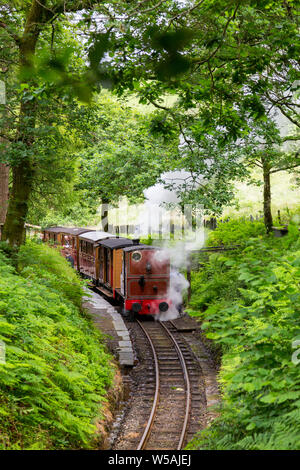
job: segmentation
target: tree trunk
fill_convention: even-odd
[[[104,232],[108,232],[108,226],[109,200],[105,198],[102,199],[101,214],[101,221],[102,229]]]
[[[20,165],[12,168],[13,178],[13,182],[5,224],[3,228],[3,232],[2,239],[8,241],[13,246],[20,246],[25,240],[25,226],[28,209],[28,203],[32,188],[33,176],[33,171],[29,161],[25,161]]]
[[[271,195],[270,172],[270,166],[269,162],[265,159],[262,159],[263,173],[264,184],[263,193],[264,218],[264,222],[266,229],[267,233],[270,233],[272,230],[273,222],[271,208]]]
[[[37,105],[36,101],[33,99],[28,101],[22,101],[20,108],[18,133],[16,141],[24,143],[29,150],[18,164],[12,168],[13,176],[12,188],[8,206],[6,220],[3,229],[2,239],[8,241],[11,246],[19,246],[25,241],[25,224],[28,211],[28,204],[32,189],[34,172],[34,164],[30,149],[35,141],[34,131],[36,119]],[[36,50],[36,46],[43,22],[45,19],[45,0],[33,0],[27,15],[26,22],[23,35],[19,43],[19,62],[20,68],[33,69],[32,62]],[[30,84],[35,85],[33,77]]]
[[[0,164],[0,224],[4,224],[6,217],[8,203],[9,193],[9,166],[5,164],[1,163]]]
[[[2,225],[5,223],[7,211],[9,196],[9,165],[5,163],[0,163],[0,224]],[[4,162],[5,158],[6,146],[6,139],[1,136],[0,142],[2,149],[0,151],[2,158],[2,162]],[[7,128],[8,126],[6,118],[6,113],[5,108],[2,113],[2,118],[3,122],[2,127],[3,130]],[[1,230],[0,233],[1,235]]]

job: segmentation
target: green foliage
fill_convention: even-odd
[[[81,307],[82,289],[83,283],[77,274],[69,265],[62,256],[59,255],[59,248],[55,249],[50,246],[28,240],[26,244],[20,248],[18,259],[19,263],[18,267],[22,276],[31,280],[36,280],[53,290],[63,295],[78,307]]]
[[[79,310],[82,287],[81,281],[60,254],[53,249],[30,241],[20,250],[18,272],[13,268],[5,254],[0,251],[0,339],[6,343],[6,363],[0,365],[0,449],[70,449],[95,447],[97,442],[96,422],[101,416],[101,407],[106,399],[107,388],[111,385],[113,371],[109,356],[104,347],[101,336]]]
[[[178,135],[173,133],[167,126],[168,137],[166,141],[164,133],[160,135],[154,133],[152,116],[144,115],[124,104],[110,93],[102,92],[95,101],[92,111],[96,121],[93,125],[94,143],[80,152],[80,175],[75,189],[83,191],[92,206],[100,201],[116,203],[122,197],[126,196],[130,201],[135,202],[144,199],[143,190],[155,184],[161,174],[171,168],[177,155]]]
[[[208,246],[228,245],[243,244],[249,240],[249,238],[260,237],[265,234],[265,227],[262,221],[253,221],[253,222],[240,218],[242,219],[237,219],[231,220],[225,223],[220,223],[217,230],[210,232],[210,234],[207,243]]]
[[[180,196],[183,203],[200,204],[215,214],[219,214],[222,208],[230,203],[234,196],[232,182],[243,179],[251,180],[250,169],[256,166],[266,174],[288,169],[293,170],[300,165],[298,150],[299,108],[297,101],[299,90],[297,59],[300,51],[298,20],[299,0],[292,2],[265,2],[216,0],[195,3],[191,8],[189,3],[164,2],[146,14],[142,7],[127,19],[125,36],[119,40],[115,35],[111,45],[111,75],[117,78],[116,83],[120,95],[127,89],[136,91],[142,103],[150,103],[165,111],[179,128],[182,140],[176,169],[183,169],[191,175],[181,187]],[[176,94],[177,100],[172,106],[164,106],[161,99],[169,93]],[[266,211],[270,201],[265,193],[265,207],[266,225],[272,225]],[[164,129],[165,122],[161,121],[162,132],[168,132],[168,127]],[[153,126],[154,130],[158,127],[159,121],[154,119]],[[178,189],[178,184],[169,185],[174,190]],[[281,119],[284,115],[291,128]],[[286,144],[295,141],[295,148]],[[278,127],[285,127],[284,132],[279,132]],[[275,120],[274,109],[278,112]]]
[[[18,177],[14,174],[8,214],[15,214],[14,199],[26,199],[18,218],[38,223],[43,219],[55,222],[61,216],[80,224],[96,213],[96,199],[116,201],[120,194],[140,200],[144,189],[155,183],[160,174],[173,168],[186,170],[190,175],[180,189],[182,202],[200,203],[216,215],[234,196],[231,182],[249,176],[249,168],[255,165],[273,172],[287,168],[294,169],[299,162],[297,151],[280,145],[300,138],[292,128],[291,135],[281,137],[273,116],[274,108],[299,127],[297,96],[299,92],[297,61],[300,47],[297,14],[299,2],[208,1],[195,4],[168,0],[163,2],[146,2],[139,8],[124,1],[113,2],[110,10],[101,2],[65,2],[53,1],[48,9],[35,2],[6,2],[1,9],[3,19],[0,36],[4,46],[1,51],[9,104],[0,117],[5,145],[1,160],[9,163],[13,172],[19,171],[22,183],[15,187]],[[93,115],[94,107],[93,93],[100,90],[100,84],[114,87],[119,96],[127,89],[145,103],[151,103],[160,111],[148,121],[124,106],[112,110],[109,102]],[[23,238],[14,236],[10,215],[4,234],[14,245]],[[98,30],[94,10],[103,18],[103,30]],[[79,150],[82,156],[80,178],[75,165]],[[37,29],[27,20],[33,11],[36,15]],[[165,105],[163,98],[172,94],[175,99],[171,105]],[[76,220],[77,210],[82,199],[85,206]],[[28,195],[17,194],[19,187],[28,189]],[[181,138],[180,155],[177,150],[179,134]],[[24,45],[32,33],[35,39]],[[78,106],[78,100],[92,106]],[[85,39],[83,43],[78,40],[83,35]],[[26,210],[29,201],[29,218]],[[77,191],[72,192],[75,183]]]
[[[221,347],[223,353],[221,370],[219,378],[223,395],[223,404],[219,416],[209,428],[194,438],[188,447],[195,449],[249,449],[253,450],[286,449],[300,449],[300,393],[299,366],[292,362],[293,341],[300,338],[300,295],[299,291],[300,275],[300,243],[298,227],[291,225],[287,236],[277,239],[272,236],[249,238],[247,232],[239,231],[243,247],[239,252],[213,255],[201,271],[193,274],[192,287],[191,313],[202,320],[202,326],[208,337]],[[228,241],[228,232],[223,226],[215,231],[219,241]],[[238,221],[235,226],[238,232]]]

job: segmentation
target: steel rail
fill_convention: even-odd
[[[179,442],[176,450],[181,450],[182,448],[186,433],[188,424],[191,406],[191,387],[188,372],[184,358],[179,346],[176,340],[172,334],[166,326],[162,322],[158,322],[165,330],[173,342],[177,351],[180,360],[184,375],[184,379],[186,384],[186,400],[185,417]]]
[[[146,336],[148,340],[151,347],[155,364],[155,382],[156,380],[154,400],[148,422],[142,437],[138,445],[137,450],[142,450],[145,448],[149,438],[154,420],[155,415],[157,407],[159,400],[160,380],[159,375],[159,367],[157,355],[152,341],[148,333],[142,325],[140,321],[136,320],[142,330]]]
[[[164,329],[176,348],[177,354],[180,361],[183,372],[186,388],[186,401],[184,422],[182,428],[179,441],[177,446],[177,450],[181,450],[183,445],[187,429],[190,414],[191,404],[191,387],[188,372],[184,358],[179,346],[175,338],[166,326],[161,322],[157,323]],[[159,374],[159,367],[157,355],[151,338],[146,330],[142,325],[140,321],[137,320],[137,322],[147,338],[151,347],[155,364],[156,387],[155,390],[154,400],[148,422],[142,437],[138,445],[137,450],[142,450],[146,447],[151,431],[153,425],[157,407],[159,400],[160,383]]]

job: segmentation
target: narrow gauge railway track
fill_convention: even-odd
[[[154,370],[153,378],[154,382],[149,386],[153,391],[153,403],[145,429],[136,450],[181,450],[187,441],[199,428],[199,418],[201,414],[201,406],[199,402],[199,376],[201,372],[199,365],[192,352],[180,336],[171,322],[138,322],[152,349]]]

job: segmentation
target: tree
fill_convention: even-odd
[[[98,2],[86,1],[56,1],[51,3],[46,0],[33,0],[29,2],[5,2],[1,7],[1,19],[0,26],[6,35],[6,55],[8,46],[13,40],[13,55],[18,57],[16,65],[19,83],[19,93],[15,111],[17,115],[13,134],[11,138],[11,147],[12,184],[6,220],[3,230],[3,239],[14,245],[20,245],[24,239],[24,227],[29,207],[29,201],[33,189],[36,172],[36,159],[39,155],[38,147],[39,137],[38,121],[40,105],[44,95],[48,93],[48,105],[58,96],[50,96],[51,91],[55,93],[58,83],[57,77],[66,79],[59,84],[66,84],[77,90],[77,94],[84,94],[86,88],[77,81],[69,79],[66,70],[66,65],[56,60],[54,56],[50,57],[48,71],[49,77],[37,77],[38,60],[43,53],[43,45],[47,45],[49,51],[53,48],[54,24],[60,16],[66,13],[89,7]],[[52,87],[49,82],[52,77]]]
[[[17,80],[13,85],[15,89],[15,102],[12,112],[15,117],[13,126],[5,137],[9,139],[11,143],[8,153],[12,170],[12,184],[6,220],[3,230],[3,239],[14,245],[20,245],[24,239],[24,226],[29,208],[29,202],[34,186],[38,167],[37,162],[41,154],[40,142],[44,139],[41,145],[45,150],[45,130],[52,124],[41,122],[48,107],[48,111],[58,98],[59,87],[66,85],[77,91],[77,95],[84,94],[85,89],[78,80],[73,79],[68,76],[66,63],[58,60],[53,53],[54,39],[54,23],[61,14],[70,11],[77,11],[94,2],[72,2],[58,1],[50,3],[45,0],[22,3],[16,2],[4,3],[1,7],[2,18],[0,24],[2,34],[6,33],[6,44],[1,53],[7,56],[7,49],[12,48],[13,58],[17,57],[15,66],[17,74]],[[37,63],[42,59],[46,46],[50,54],[48,63]],[[48,76],[42,74],[44,68]],[[59,132],[59,126],[55,130]]]
[[[94,144],[83,149],[81,154],[80,177],[77,186],[77,190],[84,190],[87,198],[93,203],[99,204],[99,199],[104,204],[117,203],[120,197],[126,196],[130,202],[137,202],[144,199],[143,191],[157,182],[158,179],[163,172],[173,168],[178,159],[178,134],[170,128],[167,136],[157,135],[153,127],[153,118],[151,114],[145,115],[123,104],[109,93],[101,93],[97,101],[89,111],[95,113],[97,117],[97,125],[92,124],[94,137]],[[107,214],[103,214],[103,218],[107,219]]]
[[[92,67],[95,63],[95,51],[98,58],[103,56],[105,49],[105,34],[99,34],[94,30],[92,19],[96,10],[98,15],[103,14],[104,18],[101,22],[106,34],[114,30],[119,32],[119,22],[108,24],[111,18],[111,7],[102,1],[88,0],[84,1],[46,0],[29,0],[23,3],[16,1],[3,3],[0,8],[1,17],[0,28],[6,40],[5,46],[1,53],[8,55],[10,47],[16,59],[15,65],[18,79],[14,85],[18,93],[15,99],[15,109],[16,117],[10,137],[11,143],[10,162],[12,170],[12,184],[6,220],[3,231],[3,238],[13,245],[19,246],[24,240],[24,228],[37,173],[37,161],[40,155],[39,145],[41,125],[39,112],[42,98],[48,94],[48,108],[52,107],[53,99],[57,98],[58,92],[67,89],[74,96],[84,101],[91,101],[92,91],[98,87],[101,74],[97,73]],[[89,36],[96,40],[94,48],[90,48],[89,55],[91,66],[90,71],[84,72],[83,66],[78,74],[76,67],[76,59],[68,60],[67,50],[62,60],[57,60],[55,48],[56,36],[66,25],[70,28],[77,23],[81,28],[82,33],[88,27]],[[67,15],[81,11],[80,15],[73,16],[72,23],[68,23]],[[48,60],[43,60],[46,49],[48,53]],[[61,92],[60,99],[66,99]],[[85,47],[89,47],[91,42],[87,42]],[[77,53],[82,53],[79,46]],[[50,96],[53,91],[55,96]]]
[[[300,154],[299,149],[290,147],[284,150],[283,143],[293,140],[298,140],[298,132],[291,138],[280,137],[280,132],[273,121],[262,121],[257,124],[250,134],[252,141],[252,151],[245,155],[245,162],[251,167],[255,166],[261,169],[263,176],[263,200],[264,220],[267,232],[271,232],[273,223],[271,204],[271,175],[281,171],[291,171],[300,167]]]
[[[32,0],[23,5],[18,2],[5,2],[1,8],[2,17],[0,27],[18,55],[17,64],[21,83],[27,84],[20,94],[17,106],[18,122],[13,139],[16,157],[12,163],[12,185],[4,236],[11,244],[20,244],[23,239],[25,222],[35,177],[35,152],[33,148],[38,138],[36,131],[39,97],[44,84],[50,82],[43,74],[36,80],[36,73],[43,45],[51,51],[56,32],[66,24],[66,17],[69,13],[81,11],[72,21],[86,37],[85,47],[90,66],[86,73],[74,74],[74,63],[59,61],[52,55],[45,69],[50,76],[56,75],[56,87],[67,88],[82,99],[90,99],[91,91],[104,81],[117,88],[119,94],[128,89],[138,94],[141,100],[152,103],[162,111],[161,97],[168,93],[176,93],[178,97],[176,105],[166,112],[173,117],[180,131],[184,136],[193,112],[205,135],[217,130],[224,130],[225,140],[235,141],[249,131],[248,126],[249,117],[259,119],[275,108],[280,110],[295,126],[299,127],[298,106],[295,96],[298,91],[299,54],[300,50],[297,17],[299,0],[279,2],[272,0],[243,1],[235,0],[203,0],[199,2],[149,1],[136,2],[130,1],[109,2],[93,1]]]
[[[112,56],[111,74],[120,94],[126,89],[135,89],[143,102],[150,102],[172,116],[188,146],[187,136],[193,132],[193,126],[197,126],[197,133],[207,137],[206,147],[211,146],[211,135],[216,137],[215,145],[219,148],[223,146],[223,170],[231,178],[232,163],[226,156],[228,142],[237,142],[250,132],[252,120],[273,119],[274,110],[280,111],[296,129],[300,126],[298,97],[299,92],[299,58],[300,47],[298,18],[299,0],[279,2],[270,0],[246,1],[207,0],[174,6],[173,2],[166,2],[158,13],[152,8],[146,21],[142,21],[145,13],[137,11],[135,16],[127,15],[124,11],[126,33],[111,41]],[[261,156],[260,161],[264,174],[264,210],[267,229],[271,227],[270,194],[270,172],[277,171],[270,162],[274,157],[274,151],[266,147],[267,154]],[[178,96],[177,104],[168,109],[161,104],[161,97],[168,92],[176,92]],[[195,151],[191,147],[190,158],[185,158],[186,169],[193,167],[195,160]],[[193,187],[190,195],[195,198],[209,188],[206,184],[202,191]],[[285,141],[299,140],[299,134],[294,133],[281,139],[281,144]],[[212,183],[216,189],[217,174],[212,175]],[[288,168],[293,167],[294,151]],[[219,151],[218,162],[222,158]]]
[[[9,168],[8,166],[4,164],[0,164],[0,224],[2,224],[5,222],[7,209],[8,202],[9,182]]]
[[[271,184],[270,179],[272,174],[285,170],[292,171],[300,166],[300,155],[298,150],[292,146],[284,149],[283,142],[290,142],[290,137],[281,137],[279,129],[273,121],[267,118],[259,120],[248,119],[248,132],[236,141],[227,141],[223,131],[217,130],[204,135],[201,121],[199,127],[195,119],[192,127],[186,131],[186,138],[182,148],[181,167],[189,170],[190,174],[181,188],[183,198],[186,202],[195,203],[199,202],[216,214],[221,212],[223,206],[229,204],[234,194],[232,184],[235,180],[253,180],[251,169],[258,167],[261,171],[263,183],[263,201],[264,219],[267,232],[271,231],[273,224],[271,206]]]

